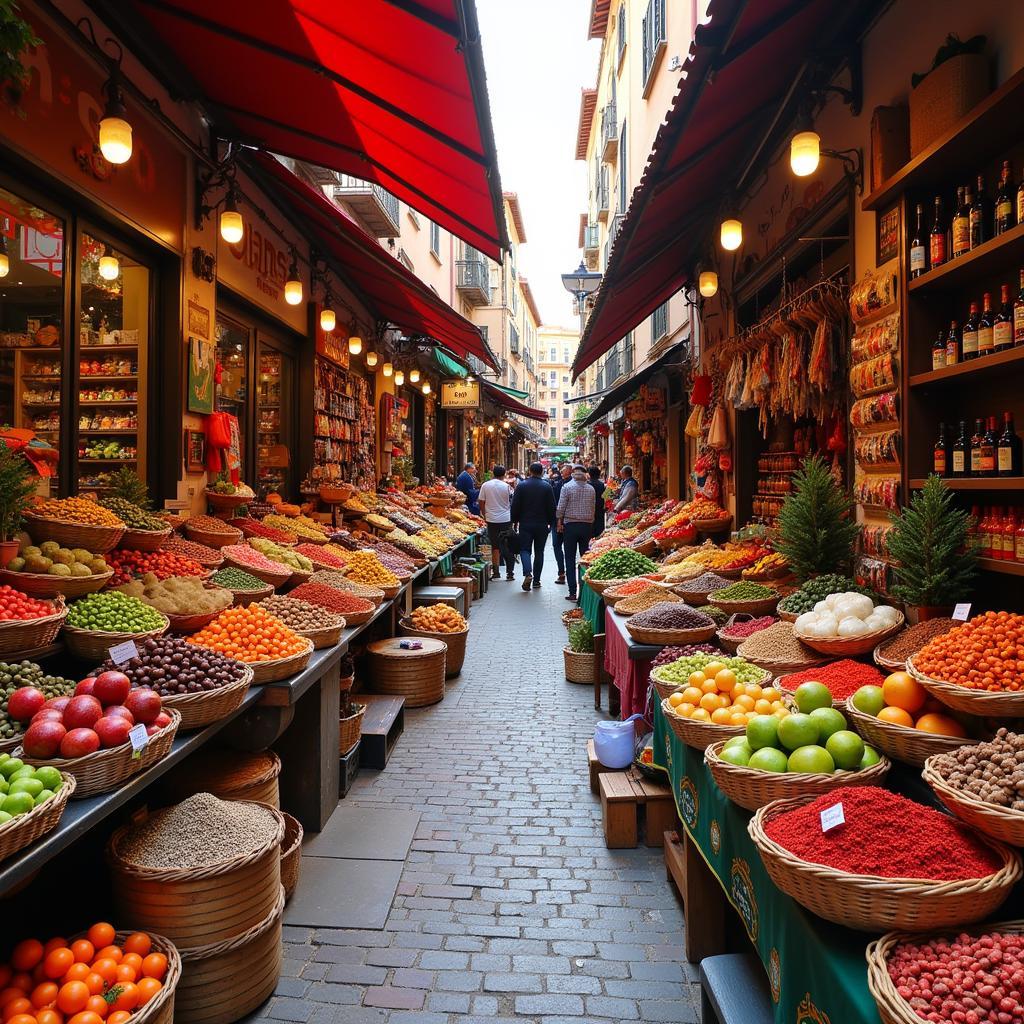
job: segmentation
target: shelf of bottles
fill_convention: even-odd
[[[768,525],[773,525],[786,497],[793,490],[793,476],[802,465],[803,457],[795,451],[784,452],[764,452],[758,458],[757,470],[758,474],[752,504],[752,516]]]
[[[286,489],[287,469],[275,451],[287,440],[282,436],[283,394],[284,356],[277,352],[261,351],[257,367],[256,390],[257,475],[258,493],[281,492]]]
[[[365,378],[319,356],[314,363],[314,441],[313,464],[310,476],[315,484],[338,480],[372,486],[375,477],[374,454],[374,418],[371,385]]]

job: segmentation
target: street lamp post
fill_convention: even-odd
[[[580,264],[575,271],[561,275],[563,286],[576,299],[580,321],[580,336],[582,340],[585,326],[585,301],[586,297],[596,291],[602,281],[602,273],[595,271],[588,271],[582,258]]]

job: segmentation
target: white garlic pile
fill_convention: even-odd
[[[854,592],[832,593],[823,600],[816,603],[812,611],[803,613],[794,623],[794,630],[799,634],[815,638],[850,638],[888,628],[898,622],[898,611],[887,605],[875,606],[870,597]]]

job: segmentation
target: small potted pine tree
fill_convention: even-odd
[[[891,528],[886,539],[887,552],[894,561],[893,570],[896,580],[892,593],[906,604],[909,621],[914,622],[950,615],[954,605],[969,593],[978,568],[976,547],[970,535],[971,521],[969,514],[955,507],[953,493],[937,475],[931,474],[906,507],[890,515]]]
[[[594,632],[591,621],[584,618],[568,628],[568,645],[563,649],[565,673],[568,682],[589,684],[594,682],[595,658]]]
[[[0,566],[5,567],[18,555],[19,543],[16,535],[22,524],[23,514],[30,504],[36,485],[31,468],[23,456],[10,450],[6,444],[0,441]]]

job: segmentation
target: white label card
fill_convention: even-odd
[[[122,665],[139,656],[135,642],[130,640],[109,648],[108,655],[113,662],[118,665]]]
[[[840,802],[820,812],[821,826],[823,832],[827,832],[845,823],[844,809],[842,803]]]
[[[133,759],[139,759],[142,751],[148,746],[149,738],[146,726],[141,723],[132,727],[128,735],[129,740],[132,747],[133,755]]]
[[[954,620],[966,622],[970,616],[971,604],[969,603],[957,603],[951,616]]]

